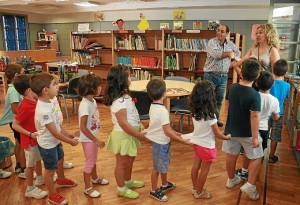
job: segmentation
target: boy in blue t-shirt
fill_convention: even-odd
[[[274,155],[277,147],[277,143],[281,141],[281,138],[283,123],[282,121],[284,113],[284,105],[285,99],[289,98],[290,90],[290,84],[284,81],[284,76],[286,73],[288,68],[287,67],[287,61],[282,59],[280,59],[274,64],[274,68],[273,69],[275,82],[274,83],[270,90],[271,95],[272,95],[278,99],[280,107],[280,113],[279,111],[280,118],[277,120],[272,120],[271,118],[269,124],[271,128],[272,128],[270,136],[271,142],[269,160],[270,163],[274,163],[278,161],[278,156]]]

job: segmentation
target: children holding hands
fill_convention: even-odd
[[[176,185],[174,183],[167,181],[167,175],[168,169],[170,162],[170,139],[178,141],[184,144],[189,145],[189,141],[181,138],[180,136],[181,134],[174,131],[170,126],[169,115],[168,111],[163,104],[163,101],[166,97],[166,85],[164,81],[160,79],[152,79],[147,85],[147,92],[150,98],[153,102],[151,105],[149,113],[150,119],[149,127],[146,131],[146,137],[152,141],[152,149],[153,169],[151,179],[152,187],[149,196],[160,201],[166,201],[169,199],[165,194],[166,191],[173,189]],[[162,184],[159,189],[157,186],[159,174],[161,175]]]

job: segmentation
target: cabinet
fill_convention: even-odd
[[[79,63],[79,68],[84,68],[89,70],[100,76],[102,79],[106,79],[107,71],[111,65],[119,63],[132,66],[133,70],[135,76],[140,79],[149,79],[153,75],[164,77],[168,75],[176,75],[188,77],[196,77],[202,73],[206,58],[206,47],[208,40],[216,36],[216,32],[212,30],[149,30],[143,31],[126,30],[122,31],[97,31],[81,33],[79,32],[71,32],[71,51],[72,60]],[[240,40],[243,35],[237,34],[232,34],[235,39],[239,39],[235,42],[243,52],[244,49],[244,40]]]
[[[59,51],[59,46],[58,41],[52,41],[42,40],[39,40],[35,41],[35,48],[36,50],[47,49],[53,49],[57,51]]]

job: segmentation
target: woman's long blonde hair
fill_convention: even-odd
[[[273,25],[268,23],[269,24],[264,24],[258,27],[257,30],[261,28],[264,29],[265,35],[266,33],[267,41],[268,45],[272,46],[278,49],[279,49],[279,39],[278,35],[277,30]],[[256,41],[254,45],[255,45],[256,48],[258,46],[258,42]]]

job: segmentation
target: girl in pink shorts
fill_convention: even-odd
[[[195,85],[191,94],[190,104],[190,108],[191,114],[193,118],[194,130],[191,136],[190,142],[193,144],[194,150],[194,161],[193,166],[191,172],[191,176],[193,187],[192,193],[195,198],[200,199],[208,199],[212,197],[211,193],[207,191],[204,185],[206,181],[207,176],[209,172],[211,163],[216,160],[215,136],[221,139],[228,140],[232,137],[230,134],[225,136],[218,128],[216,115],[215,115],[217,107],[216,97],[214,89],[214,85],[209,81],[203,80],[205,81],[200,82]]]

